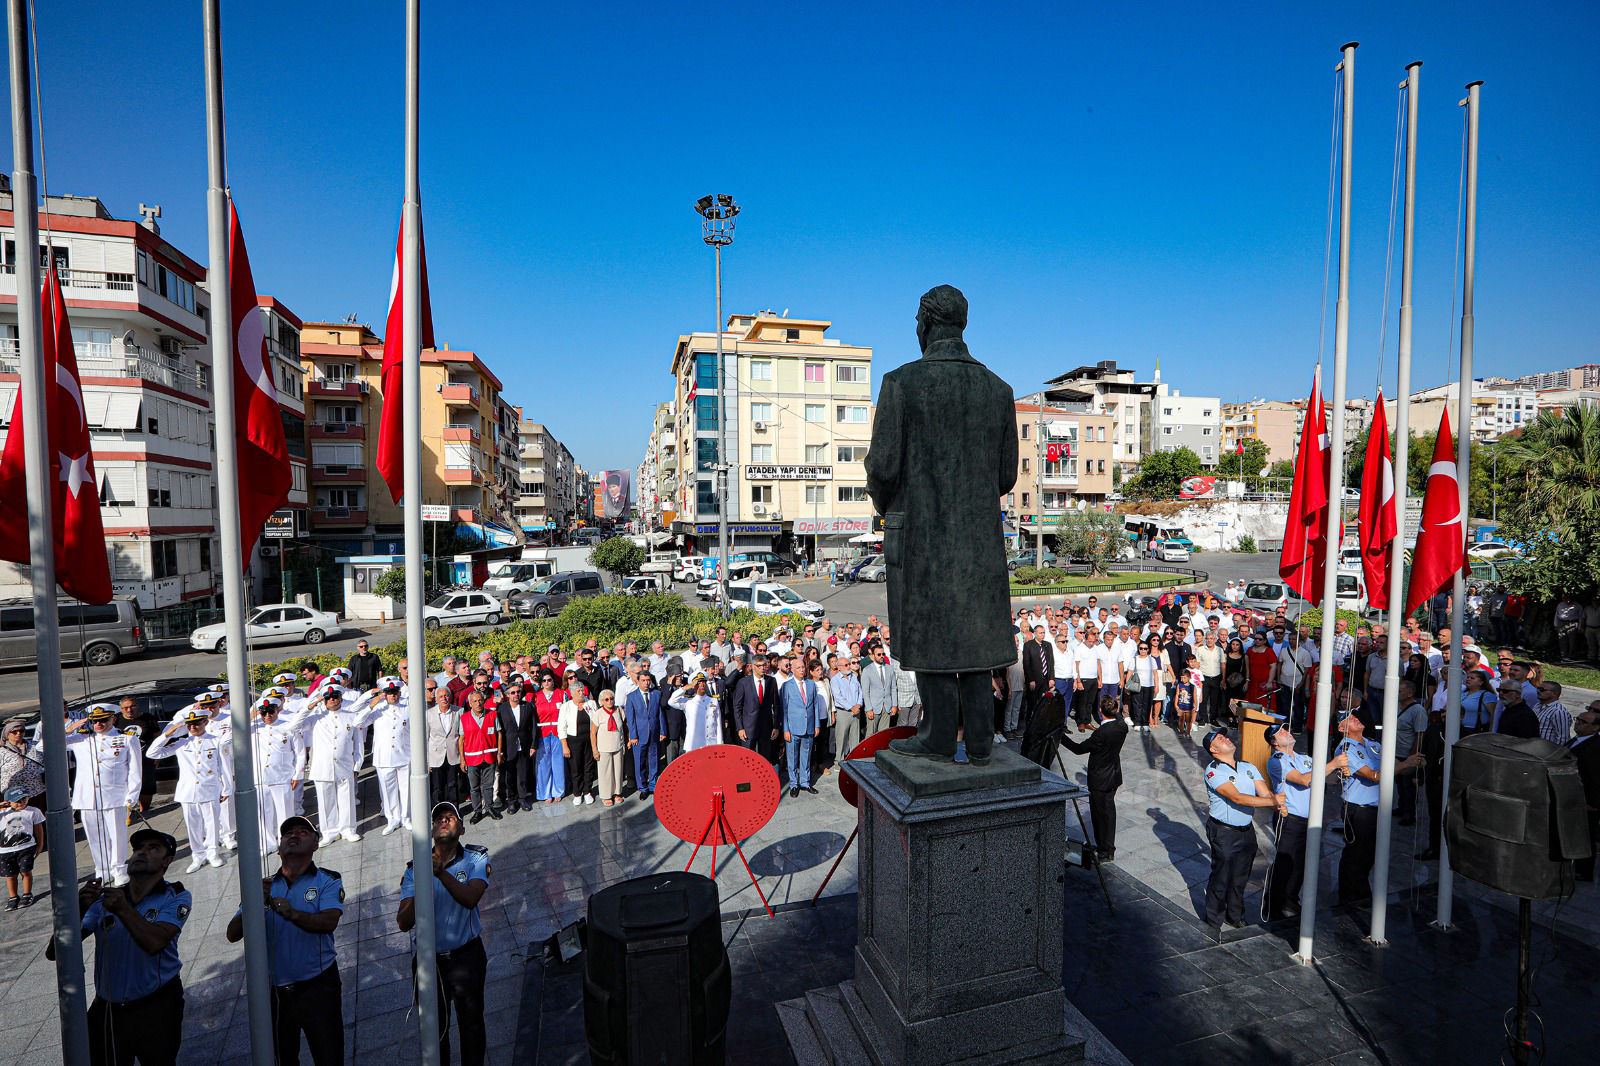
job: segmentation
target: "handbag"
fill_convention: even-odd
[[[1143,691],[1143,687],[1139,679],[1137,669],[1129,673],[1128,679],[1125,686],[1125,691],[1129,694],[1137,694]]]

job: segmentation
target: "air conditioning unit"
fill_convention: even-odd
[[[173,356],[182,356],[184,345],[180,338],[173,336],[163,336],[158,340],[161,353]]]
[[[766,432],[768,428],[766,422],[754,422],[754,431],[759,432]]]
[[[262,558],[274,558],[278,556],[280,550],[276,545],[264,544],[259,547],[259,553]]]
[[[752,506],[752,513],[755,515],[766,515],[766,509],[764,505],[756,504]]]

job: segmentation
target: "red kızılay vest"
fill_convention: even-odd
[[[464,766],[491,764],[496,763],[497,747],[496,714],[492,711],[487,712],[481,722],[477,721],[470,710],[463,713],[460,718],[462,758]]]

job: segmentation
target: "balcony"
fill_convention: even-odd
[[[439,386],[439,391],[446,404],[464,405],[476,407],[479,401],[479,393],[478,389],[468,384],[460,383],[446,383]]]
[[[343,465],[317,465],[309,468],[309,478],[312,483],[341,484],[365,484],[367,480],[367,470],[365,466]]]
[[[164,386],[198,399],[209,400],[212,391],[192,366],[185,366],[178,357],[161,354],[137,345],[117,343],[75,342],[74,347],[80,375],[85,378],[95,377],[139,380]],[[19,341],[14,338],[0,338],[0,374],[19,374]]]
[[[520,454],[523,459],[542,460],[544,457],[544,450],[542,445],[524,445],[520,450]]]
[[[675,449],[677,444],[677,440],[675,432],[671,430],[665,430],[660,434],[659,441],[660,448],[664,449]]]
[[[443,441],[463,441],[478,444],[481,440],[481,434],[478,429],[470,425],[462,424],[447,424],[443,430]]]
[[[368,382],[361,380],[341,380],[322,378],[311,378],[306,385],[306,395],[316,397],[355,397],[367,395],[369,389]]]
[[[481,485],[485,482],[482,473],[476,469],[466,468],[447,468],[443,472],[443,481],[447,484],[462,484]]]
[[[57,270],[62,288],[71,288],[133,292],[135,288],[134,275],[130,274],[74,269]],[[13,268],[7,265],[6,272],[11,273]]]
[[[349,440],[353,441],[366,439],[366,426],[361,423],[339,422],[307,422],[308,440]]]
[[[671,452],[661,455],[658,466],[663,470],[674,471],[678,469],[678,460],[675,452]]]
[[[1042,484],[1047,487],[1058,486],[1072,487],[1077,485],[1079,478],[1077,474],[1043,474],[1042,479]]]
[[[459,522],[477,522],[479,515],[478,509],[471,507],[453,507],[451,513],[453,520]]]
[[[347,507],[316,507],[311,510],[312,523],[314,527],[364,527],[368,520],[368,513],[364,508],[360,509]]]

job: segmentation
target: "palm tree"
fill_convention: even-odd
[[[1590,406],[1577,406],[1557,412],[1545,410],[1515,438],[1505,439],[1501,459],[1506,468],[1506,486],[1516,501],[1513,505],[1532,525],[1543,527],[1563,538],[1573,535],[1578,525],[1600,514],[1600,409]]]

